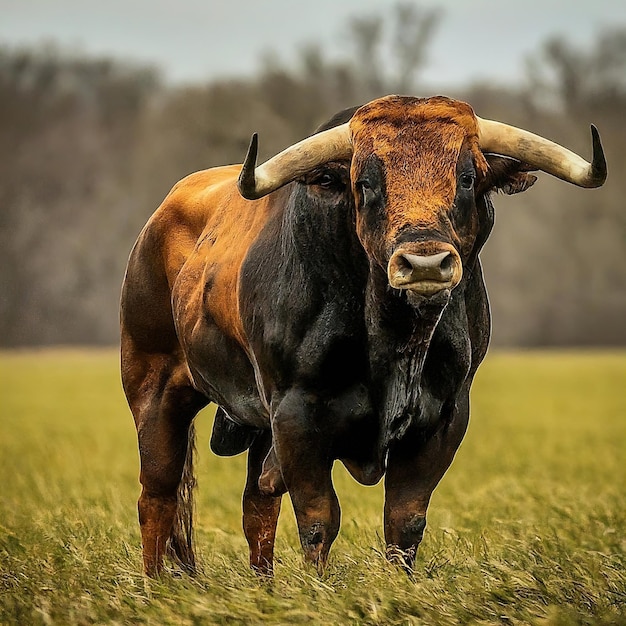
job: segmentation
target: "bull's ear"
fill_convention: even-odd
[[[515,159],[499,155],[491,154],[484,154],[488,164],[488,170],[486,175],[479,185],[479,192],[484,193],[491,191],[499,191],[509,195],[515,194],[525,191],[536,182],[537,177],[530,173],[527,165]]]

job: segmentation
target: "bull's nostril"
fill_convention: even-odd
[[[406,286],[413,289],[417,283],[432,283],[427,289],[444,288],[439,286],[453,281],[458,268],[458,262],[455,254],[450,251],[444,251],[436,254],[422,255],[406,251],[397,251],[390,260],[388,269],[391,285],[400,288]]]
[[[395,272],[404,278],[410,276],[413,272],[415,268],[408,257],[403,254],[398,254],[395,259]]]
[[[424,256],[406,253],[399,255],[410,270],[410,272],[415,279],[443,281],[447,280],[451,277],[454,260],[449,252],[446,251],[438,254]]]
[[[440,264],[441,276],[444,281],[451,280],[454,270],[454,260],[451,254],[449,252],[448,255],[443,258]]]

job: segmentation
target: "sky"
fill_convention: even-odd
[[[332,59],[350,54],[346,33],[347,18],[357,15],[382,14],[391,10],[396,0],[201,0],[0,0],[0,45],[27,45],[45,42],[54,42],[72,50],[94,55],[113,55],[125,59],[154,64],[162,69],[165,78],[172,83],[196,82],[231,76],[252,75],[260,66],[260,55],[271,52],[288,64],[302,46],[311,42],[319,42]],[[586,48],[602,28],[626,25],[626,0],[423,0],[418,6],[442,9],[442,18],[428,50],[428,64],[420,77],[424,84],[435,86],[460,85],[482,80],[510,84],[523,79],[525,58],[551,35],[560,34],[576,45]]]

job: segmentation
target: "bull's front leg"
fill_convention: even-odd
[[[338,533],[340,524],[340,506],[332,483],[331,472],[333,461],[331,453],[332,435],[324,426],[323,406],[315,394],[297,390],[290,390],[279,404],[272,418],[272,427],[275,453],[281,470],[285,485],[289,492],[295,512],[301,543],[306,561],[313,564],[320,574],[326,565],[330,548]]]
[[[449,419],[442,419],[435,431],[425,439],[418,437],[411,431],[400,441],[395,443],[390,449],[385,481],[384,527],[388,558],[404,567],[411,573],[418,547],[422,539],[426,523],[427,508],[433,491],[449,467],[467,429],[469,410],[468,395],[464,394],[459,400]]]

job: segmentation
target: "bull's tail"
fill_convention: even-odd
[[[182,475],[177,494],[177,512],[168,546],[168,555],[181,567],[189,573],[196,573],[196,564],[194,550],[193,524],[194,504],[193,493],[196,483],[193,464],[195,451],[195,428],[193,422],[189,425],[187,451]]]

